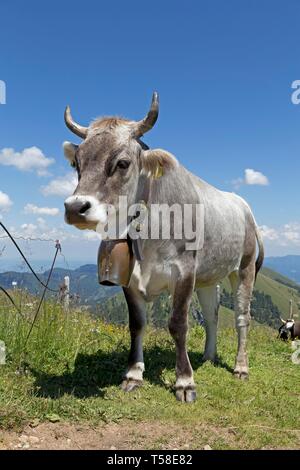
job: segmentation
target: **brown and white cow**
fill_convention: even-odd
[[[196,249],[187,249],[187,240],[184,236],[180,239],[148,239],[143,241],[143,259],[136,262],[129,287],[123,289],[128,306],[131,343],[128,365],[122,385],[124,391],[129,391],[142,384],[144,367],[142,339],[146,321],[144,304],[166,290],[172,294],[172,310],[169,322],[169,329],[176,346],[176,396],[178,400],[190,402],[195,400],[196,394],[192,368],[189,360],[186,343],[188,327],[188,313],[193,291],[196,290],[204,315],[206,334],[204,359],[214,361],[216,357],[216,338],[219,302],[217,284],[228,275],[235,294],[236,327],[238,334],[238,349],[234,371],[236,377],[243,379],[248,377],[248,361],[246,349],[247,334],[250,322],[250,303],[255,279],[264,259],[262,240],[253,215],[247,203],[240,197],[232,193],[220,191],[188,171],[169,152],[159,149],[150,149],[141,141],[141,137],[152,128],[157,119],[159,110],[158,95],[154,92],[150,110],[145,118],[139,122],[113,117],[106,117],[95,121],[85,128],[74,121],[68,106],[65,112],[65,122],[70,130],[83,139],[80,145],[64,142],[64,153],[78,174],[78,185],[73,195],[65,201],[65,221],[81,229],[94,229],[98,226],[107,224],[109,217],[109,207],[118,205],[118,196],[127,196],[129,205],[139,201],[147,183],[151,181],[147,203],[149,210],[156,204],[179,205],[191,204],[203,206],[204,214],[201,229],[203,233],[203,243]],[[256,241],[259,247],[259,254],[256,261]],[[155,176],[164,173],[159,179]]]
[[[281,319],[282,323],[282,325],[279,329],[279,338],[285,341],[289,340],[290,338],[293,342],[295,339],[300,339],[300,321],[297,321],[293,318],[292,318],[285,320]]]

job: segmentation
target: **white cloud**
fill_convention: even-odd
[[[279,236],[279,233],[273,228],[264,225],[260,227],[260,231],[264,239],[272,241],[277,240],[278,240]]]
[[[29,203],[24,207],[24,212],[33,214],[42,215],[54,216],[58,215],[60,211],[59,210],[58,208],[40,207],[37,206]]]
[[[283,228],[283,237],[288,241],[300,246],[300,223],[294,222],[289,224],[285,224]]]
[[[57,225],[47,224],[45,220],[41,218],[37,218],[35,223],[30,222],[24,223],[18,227],[14,226],[10,227],[9,229],[12,235],[16,237],[20,237],[36,239],[45,240],[53,240],[54,243],[57,239],[61,241],[71,240],[75,240],[79,239],[79,237],[65,230],[64,224]]]
[[[10,226],[9,229],[11,234],[16,237],[24,237],[25,239],[42,240],[46,240],[52,243],[54,248],[55,244],[55,240],[59,240],[62,244],[62,251],[71,250],[70,257],[76,258],[82,256],[82,247],[87,247],[92,246],[94,250],[95,261],[96,261],[97,249],[94,242],[98,242],[98,247],[102,237],[97,233],[93,231],[83,231],[71,228],[64,223],[55,224],[47,222],[44,218],[39,217],[35,220],[30,220],[20,225]],[[30,247],[34,248],[34,244]]]
[[[9,210],[13,203],[10,198],[7,194],[1,191],[0,192],[0,211],[6,212]]]
[[[237,190],[244,184],[244,179],[240,177],[238,178],[237,178],[231,181],[231,183],[236,191]]]
[[[24,236],[26,236],[30,237],[35,234],[38,227],[34,224],[30,223],[25,223],[21,225],[21,228],[23,232]]]
[[[265,225],[261,226],[260,229],[264,239],[268,241],[275,242],[280,246],[292,246],[290,247],[296,246],[300,246],[300,223],[296,222],[291,223],[283,225],[283,226],[276,228],[269,227]]]
[[[77,173],[73,172],[70,172],[65,175],[54,179],[50,181],[48,185],[41,187],[41,191],[45,196],[49,196],[54,195],[64,197],[72,195],[78,183]]]
[[[258,171],[256,171],[252,169],[246,169],[245,172],[245,184],[248,185],[260,185],[265,186],[269,185],[269,181],[267,177],[262,173]]]
[[[0,164],[6,166],[13,166],[21,171],[36,171],[39,176],[45,176],[49,174],[47,170],[50,165],[54,163],[54,159],[46,157],[40,149],[34,146],[29,148],[26,148],[20,152],[16,152],[13,148],[3,148],[0,152]]]
[[[83,234],[84,239],[94,241],[101,241],[101,235],[98,233],[94,231],[88,231]]]
[[[240,177],[231,181],[232,184],[235,189],[239,189],[242,185],[254,185],[267,186],[270,184],[268,178],[262,173],[258,171],[251,169],[245,169],[244,176],[243,178]]]

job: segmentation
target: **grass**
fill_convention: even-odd
[[[189,352],[197,384],[198,399],[195,404],[187,405],[176,402],[173,392],[175,377],[175,354],[173,342],[167,331],[148,328],[145,339],[145,385],[131,394],[124,394],[118,387],[126,365],[129,343],[129,328],[105,324],[78,311],[65,315],[57,305],[46,303],[30,338],[25,356],[22,349],[29,325],[8,307],[0,309],[0,339],[5,341],[7,349],[7,364],[0,367],[0,429],[19,429],[31,422],[53,421],[89,423],[93,425],[104,422],[148,421],[195,429],[194,447],[204,440],[215,449],[279,447],[300,448],[300,391],[299,382],[300,366],[292,363],[290,345],[276,339],[276,332],[266,327],[256,327],[249,333],[249,351],[251,374],[249,382],[239,382],[231,374],[236,352],[236,334],[233,328],[228,327],[220,330],[218,339],[219,361],[218,366],[202,362],[202,353],[205,339],[203,329],[197,326],[189,332]],[[157,446],[163,448],[164,444],[162,440]]]

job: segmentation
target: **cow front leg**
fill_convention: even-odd
[[[145,303],[138,291],[128,288],[123,288],[129,312],[129,326],[131,338],[131,346],[128,361],[128,366],[125,372],[121,386],[124,391],[129,392],[141,386],[143,382],[144,363],[143,352],[143,335],[146,324],[146,314]]]
[[[184,402],[193,402],[196,398],[196,394],[195,385],[193,377],[193,372],[188,355],[186,342],[188,329],[188,312],[194,286],[194,278],[190,276],[186,278],[186,279],[176,283],[173,296],[173,307],[171,316],[169,322],[169,330],[175,342],[176,350],[176,382],[175,387],[177,400]]]

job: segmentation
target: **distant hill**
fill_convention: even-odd
[[[269,257],[265,259],[264,266],[268,267],[277,272],[280,272],[281,274],[298,283],[300,283],[300,255],[289,255],[282,257]]]
[[[114,295],[120,290],[118,287],[106,287],[99,285],[98,281],[97,266],[92,264],[88,264],[73,270],[69,269],[58,268],[54,268],[49,287],[57,289],[62,282],[65,276],[70,276],[70,291],[71,295],[78,295],[80,304],[93,306],[98,303]],[[30,272],[22,272],[8,271],[10,272],[0,273],[0,285],[7,289],[11,289],[13,281],[18,283],[18,288],[26,289],[32,294],[38,295],[42,291],[42,287]],[[40,279],[45,283],[49,273],[49,269],[43,273],[39,274]]]
[[[259,275],[255,287],[251,309],[251,313],[256,322],[253,322],[254,325],[258,323],[265,323],[277,329],[281,324],[280,317],[287,318],[289,314],[289,303],[291,298],[293,301],[294,313],[300,317],[300,285],[282,275],[266,268]],[[123,323],[127,323],[127,309],[123,295],[121,293],[108,299],[103,303],[97,306],[97,314],[109,322]],[[229,281],[225,279],[221,286],[221,306],[219,318],[220,327],[234,326],[233,298]],[[160,327],[167,325],[170,308],[170,302],[167,295],[163,294],[155,300],[153,307],[147,306],[147,312],[148,318],[152,324]],[[194,296],[191,309],[195,308],[199,308],[196,297]]]
[[[100,315],[110,321],[127,322],[127,310],[124,303],[120,301],[122,295],[115,297],[122,290],[118,287],[105,287],[98,284],[97,266],[93,264],[87,264],[73,270],[58,268],[54,269],[50,285],[53,289],[57,289],[67,274],[70,278],[70,292],[73,297],[79,296],[77,301],[82,305],[88,306],[95,314]],[[293,298],[294,312],[300,316],[300,285],[291,279],[268,268],[264,268],[258,276],[253,297],[252,308],[252,314],[259,323],[266,323],[277,328],[280,323],[280,316],[287,318],[289,311],[289,301]],[[11,290],[13,280],[17,282],[19,288],[26,289],[32,294],[37,295],[41,292],[42,288],[32,274],[27,272],[20,272],[11,271],[4,273],[0,273],[0,285]],[[229,281],[226,279],[222,284],[222,308],[220,314],[220,325],[228,326],[234,324],[233,303]],[[163,299],[158,301],[154,307],[158,321],[163,325],[166,321],[170,305]],[[50,271],[46,271],[38,276],[45,282]],[[160,318],[160,310],[165,310],[161,314]]]

